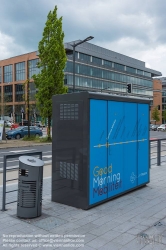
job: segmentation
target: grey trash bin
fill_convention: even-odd
[[[43,170],[44,162],[41,160],[35,157],[29,156],[21,156],[20,158],[19,156],[19,161],[18,192],[17,214],[18,217],[25,218],[34,218],[40,216],[42,211],[42,197],[43,175]]]

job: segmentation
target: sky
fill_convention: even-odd
[[[166,77],[166,17],[165,13],[166,7],[166,1],[162,0],[76,0],[0,0],[0,60],[27,53],[38,50],[38,42],[42,39],[42,34],[49,11],[52,11],[56,5],[58,9],[57,13],[59,17],[63,17],[63,30],[65,35],[64,42],[68,42],[80,39],[82,40],[89,36],[95,36],[90,42],[99,46],[140,60],[145,62],[147,67],[159,71]]]

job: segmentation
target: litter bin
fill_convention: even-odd
[[[18,195],[17,212],[17,216],[23,218],[33,218],[37,217],[41,215],[42,207],[42,197],[43,175],[43,168],[44,162],[41,160],[35,157],[29,156],[21,156],[19,158],[18,189]]]

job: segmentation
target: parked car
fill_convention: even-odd
[[[23,124],[21,120],[21,122],[19,122],[19,126],[28,126],[28,120],[23,120]],[[29,121],[29,125],[32,125],[30,123]]]
[[[157,129],[157,131],[165,131],[166,129],[166,124],[164,124],[160,125]]]
[[[35,126],[35,125],[39,127],[45,127],[44,123],[43,125],[41,121],[36,121],[36,124],[34,121],[30,124],[33,126]]]
[[[6,121],[6,126],[11,127],[11,126],[13,123],[9,121]]]
[[[153,124],[151,128],[152,131],[157,131],[157,129],[159,126],[160,125],[155,125]]]
[[[10,128],[12,129],[10,130],[15,129],[20,126],[19,125],[18,123],[13,123]]]
[[[9,139],[18,139],[22,138],[27,135],[28,135],[28,126],[21,126],[17,128],[16,129],[7,131],[6,134],[6,138]],[[41,136],[43,135],[42,131],[39,127],[35,126],[31,126],[29,127],[30,129],[30,135],[35,135],[37,138],[37,136]]]

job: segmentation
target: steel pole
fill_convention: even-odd
[[[75,92],[75,43],[73,46],[73,92]]]
[[[5,207],[6,203],[6,156],[4,155],[3,170],[3,185],[2,200],[2,211],[6,211]]]

